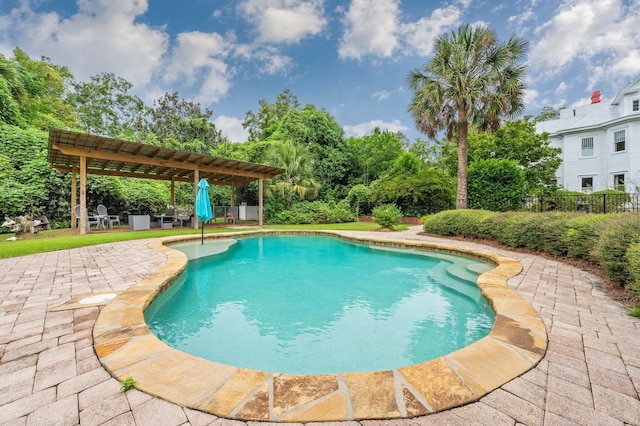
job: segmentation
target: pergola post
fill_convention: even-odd
[[[199,171],[196,169],[194,173],[194,201],[193,205],[194,205],[193,226],[194,229],[198,229],[198,218],[195,212],[197,196],[199,188],[198,184],[199,182]]]
[[[235,204],[235,186],[232,184],[230,188],[230,207],[233,207]]]
[[[87,160],[85,156],[79,156],[80,168],[80,207],[79,230],[79,234],[87,234],[87,217],[86,194],[86,178]]]
[[[263,226],[263,180],[261,177],[259,180],[259,208],[258,212],[259,216],[259,226]]]
[[[171,180],[170,197],[170,202],[174,209],[175,209],[175,183],[174,176],[171,176]]]
[[[74,230],[77,228],[77,218],[75,214],[75,208],[77,204],[77,166],[72,166],[71,195],[71,229]]]

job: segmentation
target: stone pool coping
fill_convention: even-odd
[[[205,235],[207,239],[243,237],[262,235],[297,233],[338,236],[349,241],[399,247],[432,249],[449,253],[470,255],[491,261],[498,266],[478,277],[478,287],[497,313],[495,323],[489,335],[460,350],[427,362],[387,371],[317,375],[294,375],[264,372],[235,367],[206,360],[172,349],[153,335],[144,321],[144,311],[157,294],[172,284],[187,265],[186,255],[165,245],[174,242],[200,239],[199,235],[168,237],[153,241],[148,245],[168,256],[165,265],[124,292],[104,307],[96,322],[93,332],[95,350],[102,364],[118,381],[133,377],[139,390],[177,404],[223,417],[244,420],[280,422],[305,422],[403,418],[424,415],[473,402],[507,382],[533,368],[544,356],[547,346],[547,334],[541,318],[532,306],[507,286],[507,280],[521,272],[522,266],[518,261],[495,253],[471,250],[448,244],[353,237],[334,231],[297,231],[258,230],[246,232]]]

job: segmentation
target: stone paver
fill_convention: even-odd
[[[73,298],[94,293],[119,292],[128,288],[159,268],[167,261],[165,255],[149,248],[147,239],[0,260],[0,424],[21,425],[42,424],[123,425],[163,424],[157,421],[188,425],[242,426],[248,423],[220,418],[173,404],[135,390],[123,393],[117,382],[101,366],[93,350],[92,329],[101,308],[91,306],[67,311],[52,310]],[[471,424],[538,425],[640,425],[640,320],[626,316],[624,307],[606,297],[604,289],[596,277],[558,261],[467,242],[447,241],[451,244],[498,253],[519,260],[525,269],[507,284],[541,313],[549,340],[548,353],[535,368],[484,397],[481,401],[442,412],[410,419],[387,421],[333,422],[326,425],[467,425]],[[443,242],[448,240],[417,235],[418,227],[404,232],[374,235],[379,238]],[[368,233],[351,233],[365,238]]]

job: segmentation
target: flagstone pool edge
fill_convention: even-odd
[[[491,261],[498,266],[478,277],[478,287],[496,312],[496,320],[489,335],[460,350],[433,360],[411,366],[388,371],[318,375],[290,375],[250,370],[208,361],[170,348],[151,333],[144,319],[144,311],[159,292],[172,285],[187,263],[186,255],[165,245],[172,242],[200,239],[200,235],[167,237],[150,242],[148,246],[165,254],[167,262],[157,271],[122,293],[103,308],[93,330],[94,346],[101,363],[118,381],[133,377],[139,390],[186,407],[197,409],[222,417],[240,420],[282,422],[305,422],[405,418],[428,414],[473,402],[507,382],[533,368],[544,356],[547,346],[547,333],[541,318],[532,306],[507,286],[507,280],[521,272],[522,266],[518,261],[495,253],[465,249],[454,245],[386,239],[357,238],[341,231],[298,231],[257,230],[246,232],[204,235],[209,239],[292,233],[331,235],[353,241],[398,247],[423,248],[478,257]]]

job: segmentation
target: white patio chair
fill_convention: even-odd
[[[108,214],[108,210],[105,205],[100,204],[97,208],[98,214],[99,217],[107,222],[110,229],[113,229],[113,223],[117,223],[119,227],[121,225],[119,215],[110,215]]]

